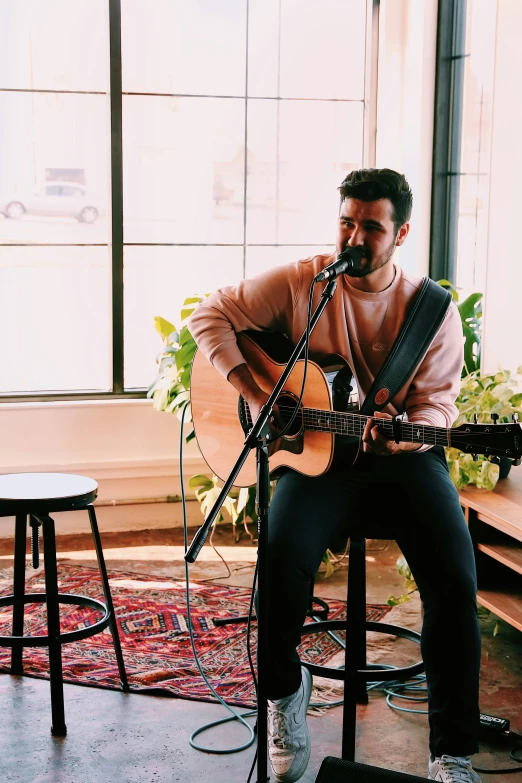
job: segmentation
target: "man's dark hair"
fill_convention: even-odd
[[[410,219],[412,208],[413,196],[405,176],[391,169],[382,169],[363,169],[352,171],[343,181],[339,188],[342,203],[346,198],[353,198],[363,201],[373,201],[386,198],[392,202],[392,216],[396,233],[405,222]]]

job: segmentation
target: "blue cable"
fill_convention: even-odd
[[[208,688],[214,696],[232,715],[226,718],[203,725],[194,731],[189,738],[190,745],[196,750],[216,754],[226,754],[238,752],[246,749],[252,745],[255,740],[255,732],[253,728],[244,718],[252,716],[258,711],[253,710],[240,714],[224,701],[214,689],[205,674],[200,663],[196,649],[191,618],[188,562],[185,559],[185,571],[187,616],[189,633],[193,654],[199,671]],[[238,720],[248,729],[250,737],[244,744],[225,749],[217,749],[202,746],[195,742],[195,737],[209,729],[232,720]],[[183,473],[183,430],[185,415],[189,402],[186,402],[182,411],[180,441],[180,475],[184,536],[184,548],[186,553],[188,549],[188,530]]]

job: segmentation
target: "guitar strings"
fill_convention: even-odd
[[[368,420],[372,419],[388,434],[393,435],[393,424],[391,420],[351,413],[308,408],[301,409],[300,415],[306,429],[358,436],[362,436]],[[452,429],[437,427],[413,422],[401,421],[400,423],[403,436],[410,436],[414,442],[418,441],[432,445],[450,445],[451,443],[468,442],[473,433],[460,433]],[[279,405],[279,411],[293,413],[296,407],[292,406]],[[248,426],[252,426],[252,422],[249,408],[245,403],[245,411]],[[481,432],[481,436],[498,436],[499,431]],[[491,427],[501,426],[492,424]],[[413,433],[417,433],[415,439]],[[427,433],[425,428],[429,428]],[[422,430],[422,438],[420,434]]]

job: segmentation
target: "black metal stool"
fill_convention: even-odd
[[[97,522],[92,503],[97,496],[98,484],[93,479],[70,474],[48,473],[20,473],[0,475],[0,517],[15,516],[14,565],[13,594],[0,599],[0,606],[13,606],[12,636],[0,636],[0,646],[12,647],[11,674],[23,674],[23,648],[32,646],[49,647],[49,662],[52,718],[51,731],[53,735],[65,736],[67,730],[64,715],[61,645],[80,640],[101,632],[108,626],[112,634],[122,690],[129,689]],[[106,603],[84,596],[58,593],[55,531],[54,521],[48,514],[81,509],[88,511]],[[25,567],[27,524],[28,514],[30,518],[33,568],[39,567],[39,527],[43,532],[45,580],[46,593],[25,594]],[[59,603],[90,607],[99,611],[103,616],[93,625],[76,631],[60,633]],[[46,602],[48,636],[24,636],[24,604]]]
[[[365,544],[366,538],[379,539],[389,539],[394,537],[389,531],[372,523],[364,523],[364,532],[359,524],[350,536],[348,571],[347,620],[331,620],[306,624],[303,628],[303,635],[320,632],[346,631],[345,662],[344,669],[338,669],[302,662],[315,675],[344,681],[343,733],[342,738],[342,756],[344,760],[354,761],[355,751],[356,719],[356,705],[368,703],[366,684],[370,681],[405,681],[425,670],[422,660],[409,666],[393,669],[383,669],[377,664],[366,664],[366,632],[370,631],[392,635],[420,643],[420,634],[405,628],[380,622],[366,622],[366,577]]]

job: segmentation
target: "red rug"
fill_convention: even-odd
[[[112,570],[109,575],[127,673],[131,690],[205,701],[214,701],[194,662],[187,626],[187,612],[184,581]],[[191,583],[191,612],[200,662],[208,678],[223,699],[238,706],[254,706],[254,691],[246,653],[246,623],[215,628],[213,618],[248,613],[250,589],[215,584]],[[110,631],[106,630],[79,642],[63,645],[62,650],[64,680],[71,683],[119,689],[118,673]],[[103,600],[101,581],[96,567],[59,564],[59,592],[89,596]],[[324,633],[305,636],[300,649],[301,658],[325,665],[339,650],[339,646]],[[60,611],[62,632],[92,624],[101,616],[94,610],[62,604]],[[48,674],[48,648],[24,648],[24,670],[27,675],[46,678]],[[26,605],[25,634],[46,634],[46,618],[44,604]],[[0,635],[10,635],[12,612],[11,607],[0,607]],[[26,592],[44,592],[44,573],[39,572],[26,580]],[[382,619],[391,608],[384,605],[368,605],[367,619],[377,621]],[[342,601],[328,601],[330,608],[330,619],[342,618],[346,607]],[[10,648],[0,647],[0,671],[9,672]],[[1,595],[13,592],[10,582],[3,578]],[[252,636],[252,647],[255,651],[255,624]]]

